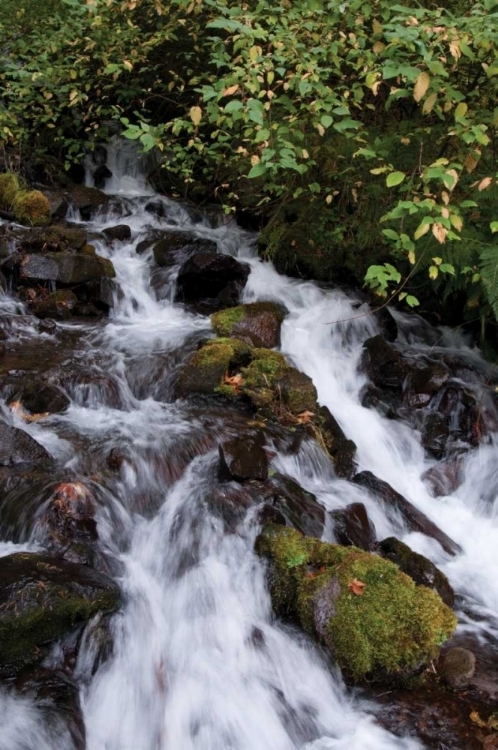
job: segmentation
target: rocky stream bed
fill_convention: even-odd
[[[419,317],[385,309],[373,314],[360,293],[287,278],[256,256],[256,237],[221,216],[186,207],[153,193],[138,175],[117,156],[102,181],[106,192],[82,185],[44,191],[52,207],[50,225],[28,228],[5,218],[0,226],[0,736],[0,750],[411,750],[491,750],[498,747],[498,665],[497,492],[498,373],[461,334],[432,327]]]

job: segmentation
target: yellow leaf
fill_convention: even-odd
[[[325,132],[325,128],[320,124],[317,124],[316,127],[320,135],[323,136]]]
[[[438,257],[433,257],[432,259],[433,263],[437,266],[439,266],[443,263],[442,258]]]
[[[230,96],[234,94],[238,91],[239,87],[238,83],[233,85],[224,90],[222,95],[223,97]]]
[[[450,200],[450,196],[449,195],[446,191],[442,191],[442,199],[445,205],[448,205]]]
[[[128,70],[131,71],[133,68],[133,64],[132,62],[128,60],[124,60],[123,62],[123,66]]]
[[[450,221],[452,225],[457,231],[461,231],[463,226],[463,221],[461,217],[458,215],[454,214],[450,217]]]
[[[412,249],[408,254],[408,259],[411,265],[414,265],[416,261],[416,258],[415,253]]]
[[[429,277],[433,280],[435,280],[437,278],[439,271],[437,267],[438,266],[430,266],[429,269]]]
[[[450,213],[447,207],[442,207],[441,210],[441,214],[445,219],[449,218],[450,214]]]
[[[328,205],[329,204],[333,201],[333,196],[331,195],[327,195],[325,199],[325,201]]]
[[[433,92],[427,97],[423,105],[423,113],[426,114],[430,113],[434,106],[437,100],[437,93]]]
[[[451,41],[449,46],[451,55],[457,60],[461,57],[462,54],[460,48],[460,44],[459,40],[455,40]]]
[[[420,74],[416,80],[414,88],[414,98],[416,102],[419,102],[427,92],[430,82],[430,77],[428,73],[424,71]]]
[[[302,156],[304,159],[308,159],[309,157],[309,153],[306,149],[302,149]]]
[[[75,100],[78,95],[78,91],[76,90],[72,90],[69,95],[69,101],[72,102]]]
[[[202,109],[198,106],[192,106],[189,113],[192,121],[195,126],[198,126],[202,118]]]
[[[455,118],[464,117],[467,112],[468,108],[468,105],[464,102],[460,102],[456,108],[455,111]]]
[[[493,177],[487,177],[485,178],[479,182],[478,187],[478,191],[482,191],[486,189],[490,186],[493,181]]]
[[[372,49],[375,54],[379,54],[384,50],[385,46],[381,41],[376,41],[374,44]]]
[[[250,48],[249,53],[250,60],[253,62],[256,62],[258,58],[261,53],[261,47],[255,45]]]
[[[482,720],[479,714],[479,713],[475,710],[471,712],[469,717],[473,723],[482,728],[483,728],[487,726],[486,722]]]
[[[456,185],[459,179],[459,175],[455,169],[450,169],[445,172],[445,174],[446,174],[453,178],[453,182],[451,186],[450,188],[449,186],[450,193],[452,192]]]
[[[434,236],[441,244],[444,243],[447,235],[447,230],[444,226],[439,223],[434,223],[432,226],[432,232]]]
[[[472,173],[475,169],[477,165],[478,161],[474,152],[469,152],[466,157],[464,161],[464,166],[468,173]]]
[[[372,27],[373,31],[374,34],[378,34],[382,33],[383,29],[382,25],[380,23],[377,19],[374,19],[372,23]]]
[[[251,165],[254,166],[260,162],[260,157],[257,155],[252,155],[251,158]]]
[[[429,231],[430,225],[431,224],[421,224],[417,229],[414,234],[414,239],[417,240],[421,238],[423,236]]]

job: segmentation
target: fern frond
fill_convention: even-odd
[[[481,279],[486,295],[488,301],[492,309],[496,319],[498,320],[498,244],[490,245],[480,253],[480,267]]]

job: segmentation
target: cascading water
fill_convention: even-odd
[[[166,383],[185,352],[210,331],[209,318],[189,313],[173,301],[175,268],[164,276],[159,301],[150,283],[151,253],[135,253],[145,227],[189,232],[217,241],[219,251],[242,258],[252,266],[243,301],[272,300],[283,303],[289,312],[283,327],[281,349],[291,361],[313,379],[321,404],[326,404],[358,447],[359,469],[368,469],[391,484],[462,546],[462,553],[451,559],[435,541],[417,533],[409,533],[360,487],[337,478],[329,461],[315,443],[305,442],[296,456],[276,452],[271,465],[314,493],[326,509],[333,510],[359,500],[365,504],[381,538],[395,534],[438,564],[467,603],[461,626],[488,638],[498,635],[498,580],[494,573],[498,535],[495,495],[496,477],[494,442],[467,456],[464,483],[453,495],[434,500],[421,477],[434,462],[425,458],[417,431],[361,406],[359,394],[366,378],[357,371],[363,341],[378,332],[376,319],[347,294],[281,276],[253,252],[254,238],[231,223],[212,226],[204,218],[193,219],[186,209],[158,195],[161,217],[146,210],[151,195],[132,160],[127,165],[114,153],[109,191],[124,195],[117,213],[107,207],[89,226],[94,232],[124,221],[132,228],[132,240],[110,246],[97,240],[97,253],[113,259],[120,288],[108,325],[64,324],[65,330],[77,333],[77,361],[107,375],[114,387],[92,387],[76,382],[68,391],[73,403],[66,413],[30,425],[5,410],[5,418],[30,433],[78,477],[93,474],[100,456],[117,447],[126,457],[117,479],[107,484],[98,519],[100,541],[112,559],[126,602],[112,622],[113,654],[95,671],[92,638],[84,636],[77,663],[89,750],[415,750],[422,746],[415,739],[394,737],[375,723],[370,707],[347,694],[339,672],[307,637],[273,620],[262,563],[252,550],[258,529],[255,515],[250,511],[235,533],[228,533],[204,501],[214,478],[217,440],[227,433],[223,412],[197,410],[157,390],[158,372]],[[64,727],[48,722],[30,700],[0,693],[0,750],[69,750],[73,744]],[[397,316],[401,332],[416,350],[429,348],[411,329],[412,319]],[[4,541],[0,556],[27,547]],[[14,303],[5,298],[8,313],[15,313]],[[490,501],[481,502],[484,486]]]

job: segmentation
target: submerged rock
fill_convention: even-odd
[[[98,189],[78,184],[75,184],[68,187],[66,191],[69,200],[73,207],[80,211],[82,218],[86,220],[90,218],[97,210],[109,201],[109,196],[105,193]]]
[[[27,433],[20,429],[16,428],[0,423],[0,466],[10,466],[23,465],[38,466],[49,469],[53,466],[53,460],[49,453],[35,440]]]
[[[236,305],[247,281],[250,270],[249,264],[242,263],[227,255],[202,252],[195,254],[184,263],[180,269],[177,280],[177,286],[176,299],[201,312],[209,312]]]
[[[24,409],[34,414],[56,414],[64,412],[70,406],[70,399],[58,388],[47,383],[40,383],[36,385],[33,383],[26,386],[14,397],[19,400]]]
[[[161,238],[155,242],[151,240],[149,246],[153,243],[153,254],[156,264],[161,267],[170,267],[179,263],[184,262],[193,255],[197,253],[210,254],[216,254],[218,249],[215,241],[202,239],[186,233],[171,233],[162,233]]]
[[[286,312],[282,306],[272,302],[257,302],[226,309],[213,314],[211,318],[211,324],[217,336],[228,337],[232,336],[248,342],[257,348],[273,348],[280,345],[280,331]]]
[[[425,665],[438,656],[441,645],[453,633],[458,620],[435,592],[423,586],[418,586],[392,563],[379,557],[353,548],[323,543],[285,527],[267,524],[256,542],[256,551],[269,559],[269,582],[273,605],[277,614],[296,618],[305,629],[317,637],[330,651],[341,667],[354,679],[380,680],[398,678],[404,679],[421,672]]]
[[[226,441],[219,446],[220,463],[219,472],[220,480],[233,480],[241,482],[249,480],[266,480],[268,476],[268,458],[263,447],[263,441],[261,437],[257,436],[244,436]]]
[[[0,670],[9,673],[17,671],[24,665],[39,662],[45,653],[44,649],[76,626],[86,621],[99,611],[108,612],[117,608],[120,598],[119,590],[110,578],[87,567],[64,561],[45,555],[30,553],[19,553],[0,558]]]
[[[391,509],[401,516],[411,531],[417,531],[435,539],[448,554],[453,555],[461,551],[461,548],[426,516],[387,483],[379,479],[371,472],[364,471],[355,475],[352,481],[363,487],[383,503],[387,512]]]
[[[413,551],[410,547],[394,537],[388,537],[378,544],[378,548],[382,556],[396,564],[400,569],[414,580],[417,584],[426,586],[436,591],[448,607],[454,607],[454,592],[446,576],[428,559],[422,555]]]

